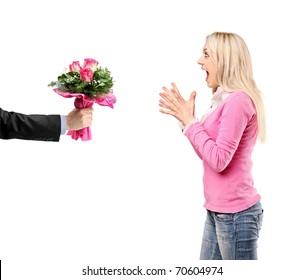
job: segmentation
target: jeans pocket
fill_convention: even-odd
[[[264,211],[263,209],[262,211],[259,215],[258,213],[257,220],[258,229],[261,230],[263,221]]]
[[[215,212],[214,215],[216,220],[219,221],[228,221],[233,220],[234,214],[228,213],[219,213]]]

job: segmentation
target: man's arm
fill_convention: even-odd
[[[60,135],[65,133],[66,130],[78,130],[90,126],[93,119],[93,108],[88,108],[78,109],[74,108],[67,116],[53,115],[48,115],[36,114],[28,115],[20,113],[4,111],[0,107],[0,139],[21,139],[26,140],[49,141],[59,141]]]
[[[59,141],[61,130],[61,122],[60,115],[37,115],[39,114],[28,115],[20,113],[12,112],[5,111],[0,108],[0,139],[22,139],[26,140],[49,141]]]

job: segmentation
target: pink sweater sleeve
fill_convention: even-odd
[[[218,114],[218,127],[214,127],[209,128],[213,135],[218,135],[215,137],[211,137],[206,131],[202,123],[196,123],[189,127],[185,134],[189,140],[198,156],[209,164],[212,169],[217,172],[222,172],[230,162],[238,146],[243,134],[244,130],[255,112],[250,98],[245,94],[241,92],[237,92],[228,97],[212,114]]]

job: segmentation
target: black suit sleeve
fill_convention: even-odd
[[[60,136],[61,124],[60,115],[28,115],[20,113],[12,112],[8,112],[0,108],[0,139],[22,139],[26,140],[49,141],[59,141]]]

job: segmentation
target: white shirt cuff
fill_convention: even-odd
[[[178,124],[179,126],[182,130],[183,134],[185,134],[188,128],[192,125],[200,121],[196,118],[194,118],[189,124],[185,125],[184,126],[182,122],[179,122]]]

